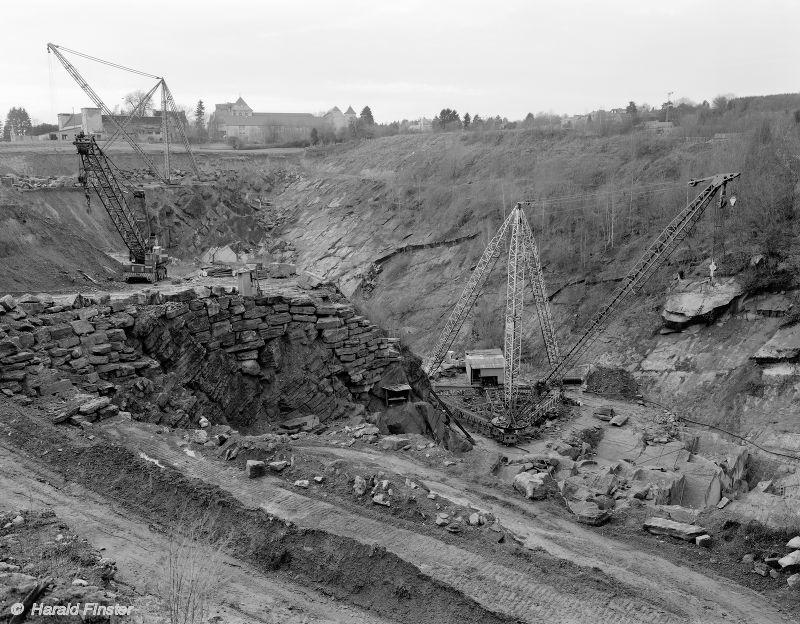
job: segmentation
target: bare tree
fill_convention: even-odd
[[[137,110],[137,116],[141,117],[146,115],[148,109],[152,108],[149,102],[143,105],[142,105],[147,97],[147,93],[141,90],[137,90],[129,93],[124,96],[124,110],[127,114],[131,114],[135,110]]]

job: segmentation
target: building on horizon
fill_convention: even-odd
[[[58,122],[58,130],[38,136],[36,140],[54,140],[71,142],[75,140],[75,136],[81,132],[101,140],[109,139],[117,131],[117,126],[114,122],[125,127],[125,131],[134,137],[138,142],[157,143],[162,142],[162,119],[161,111],[154,111],[152,115],[137,116],[128,120],[128,115],[102,115],[99,108],[84,107],[80,109],[80,113],[61,113],[57,114]],[[171,123],[169,131],[169,140],[179,140],[180,138],[174,123]],[[185,114],[180,112],[177,118],[186,128],[187,120]],[[168,115],[175,116],[171,111]]]
[[[240,96],[236,102],[216,104],[209,121],[209,138],[216,141],[237,140],[243,143],[270,144],[310,140],[312,128],[320,131],[328,127],[335,130],[340,127],[329,115],[335,110],[344,119],[344,114],[336,107],[323,116],[314,115],[310,113],[256,113]]]

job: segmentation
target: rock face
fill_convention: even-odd
[[[122,408],[140,420],[181,427],[203,422],[245,426],[260,418],[275,421],[314,413],[320,421],[346,413],[364,399],[389,368],[400,365],[400,354],[369,320],[358,315],[333,288],[315,290],[313,297],[295,288],[257,297],[241,297],[233,289],[200,287],[172,293],[145,291],[115,300],[104,294],[93,298],[28,296],[22,298],[4,297],[0,305],[0,390],[6,395],[59,395],[69,399],[78,392],[86,393],[79,405],[68,404],[57,418],[61,422],[77,415],[89,422],[114,415]],[[319,330],[319,323],[336,328]]]
[[[794,325],[794,326],[779,328],[773,336],[761,347],[753,354],[752,359],[761,364],[774,363],[784,361],[796,361],[800,353],[800,325]]]
[[[707,282],[693,283],[685,286],[683,290],[672,295],[667,300],[661,315],[667,326],[677,329],[681,329],[694,322],[704,320],[704,318],[725,308],[744,292],[742,286],[732,278],[724,281],[717,281],[713,286]]]

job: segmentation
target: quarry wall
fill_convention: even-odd
[[[55,419],[93,420],[114,415],[122,409],[131,412],[134,418],[176,426],[190,426],[205,418],[214,423],[257,426],[311,413],[323,420],[357,409],[357,402],[368,400],[370,391],[392,368],[402,370],[401,357],[390,339],[381,336],[377,327],[355,312],[351,304],[332,300],[332,293],[318,292],[313,296],[296,292],[241,297],[231,288],[202,286],[170,294],[148,291],[124,297],[41,296],[3,297],[0,301],[0,390],[7,396],[52,397],[67,400],[52,402]]]

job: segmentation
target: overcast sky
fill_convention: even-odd
[[[437,0],[297,0],[151,1],[27,0],[4,3],[0,15],[0,115],[13,106],[24,106],[35,120],[55,122],[55,114],[92,105],[45,46],[50,42],[165,77],[178,103],[191,106],[202,98],[210,112],[214,103],[234,100],[240,95],[259,112],[322,112],[335,106],[360,110],[368,104],[378,122],[434,116],[441,108],[519,119],[528,112],[583,113],[600,108],[624,107],[629,100],[659,106],[672,90],[674,99],[710,100],[717,94],[754,95],[800,91],[800,0],[670,0],[666,1],[498,0],[487,2]],[[83,59],[69,58],[111,108],[129,91],[148,88],[156,81],[111,69]]]

